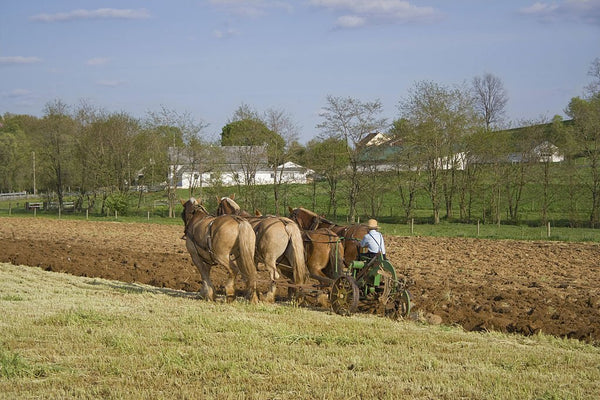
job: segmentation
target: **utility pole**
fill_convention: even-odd
[[[36,152],[32,151],[32,155],[33,173],[33,194],[36,195],[37,195],[36,182],[36,168],[35,153]]]

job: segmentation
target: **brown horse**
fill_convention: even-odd
[[[344,250],[340,239],[335,232],[326,228],[320,228],[315,230],[303,230],[302,237],[303,235],[307,266],[312,278],[316,279],[322,282],[329,283],[340,275],[344,266]]]
[[[255,242],[256,238],[250,224],[242,218],[230,215],[217,217],[209,215],[206,209],[193,197],[186,201],[182,201],[183,211],[181,215],[185,226],[184,230],[187,249],[191,256],[202,277],[203,285],[200,294],[203,298],[215,301],[214,289],[210,277],[210,270],[215,265],[223,266],[227,270],[229,277],[225,286],[227,301],[232,301],[235,297],[235,279],[239,271],[246,281],[247,295],[252,303],[258,303],[258,297],[256,277],[257,271],[254,262]]]
[[[264,264],[269,272],[271,281],[271,285],[266,297],[266,301],[275,301],[276,281],[279,277],[278,267],[285,276],[293,279],[294,284],[298,285],[306,283],[309,275],[306,265],[302,238],[300,229],[290,218],[271,216],[252,216],[242,211],[231,196],[219,199],[219,205],[217,209],[217,215],[241,215],[251,224],[256,236],[256,243],[255,260]],[[291,271],[284,269],[291,266]]]
[[[334,232],[341,238],[344,249],[344,259],[346,263],[359,259],[360,249],[360,243],[363,237],[367,234],[369,230],[367,226],[362,224],[345,225],[340,225],[328,220],[314,212],[306,209],[302,207],[294,208],[289,207],[290,217],[293,220],[304,230],[313,230],[319,228],[326,228],[330,229]]]

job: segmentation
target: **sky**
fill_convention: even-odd
[[[114,0],[110,1],[80,0],[1,0],[0,5],[0,113],[43,115],[45,106],[58,99],[76,109],[83,101],[108,112],[124,112],[141,119],[163,108],[191,116],[195,122],[209,125],[202,131],[207,139],[217,139],[223,127],[242,104],[261,113],[269,109],[285,111],[299,128],[299,142],[305,143],[319,134],[320,113],[327,104],[327,96],[348,97],[365,102],[380,100],[384,108],[381,116],[391,122],[400,117],[399,102],[408,97],[412,86],[423,80],[450,87],[470,83],[474,77],[489,73],[501,79],[507,94],[506,118],[511,125],[548,119],[563,113],[571,98],[584,95],[584,87],[593,80],[588,73],[594,59],[600,56],[600,0],[556,0],[552,1],[424,0],[247,0]]]

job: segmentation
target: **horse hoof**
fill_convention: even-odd
[[[231,303],[235,301],[235,296],[231,295],[227,295],[229,296],[226,296],[226,301],[227,303]]]
[[[274,303],[275,301],[275,295],[272,293],[268,293],[264,298],[264,302],[269,303]]]

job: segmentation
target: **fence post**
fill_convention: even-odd
[[[150,218],[150,213],[148,210],[147,215],[147,219],[149,222]]]
[[[37,207],[34,207],[34,217],[37,217]]]
[[[115,220],[119,219],[118,218],[118,212],[119,211],[115,210]]]
[[[90,219],[89,218],[89,209],[86,209],[86,220]]]
[[[480,221],[478,218],[477,223],[477,237],[481,236],[480,235]]]
[[[411,223],[410,225],[411,235],[415,234],[414,233],[414,218],[411,218]]]
[[[8,213],[10,217],[11,215],[11,203],[9,203],[9,213]]]
[[[550,237],[551,235],[551,226],[550,222],[547,222],[547,237]]]

